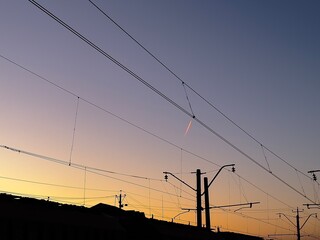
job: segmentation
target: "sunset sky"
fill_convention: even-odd
[[[166,69],[101,12],[89,0],[55,1],[36,1],[110,56],[132,73],[130,74],[47,15],[29,1],[15,1],[3,0],[0,6],[0,164],[0,192],[81,205],[92,206],[100,202],[112,205],[116,203],[115,195],[125,194],[126,208],[144,212],[146,216],[170,221],[185,208],[194,209],[196,205],[195,192],[171,177],[165,182],[163,172],[168,171],[196,188],[196,176],[192,173],[199,169],[211,180],[221,166],[234,163],[236,172],[222,171],[210,187],[210,206],[217,206],[253,202],[261,202],[250,209],[228,208],[211,209],[211,225],[225,231],[232,231],[265,237],[271,234],[295,234],[295,227],[276,213],[284,213],[295,222],[293,210],[303,209],[301,223],[312,213],[319,213],[319,209],[308,209],[303,204],[320,202],[320,186],[307,171],[320,169],[320,79],[320,2],[316,0],[301,1],[289,0],[250,1],[222,0],[163,0],[159,1],[137,0],[91,1],[173,72],[178,78]],[[306,239],[320,239],[320,221],[312,216],[301,231]],[[196,225],[195,210],[175,217],[174,222]],[[294,235],[280,239],[295,239]],[[315,175],[320,179],[320,172]]]

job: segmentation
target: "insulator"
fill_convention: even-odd
[[[164,177],[164,178],[167,182],[168,179],[168,177],[167,173]]]
[[[313,172],[313,180],[316,181],[317,181],[317,178],[315,174]]]

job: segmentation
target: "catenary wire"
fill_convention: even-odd
[[[181,82],[184,88],[191,111],[192,115],[194,116],[193,110],[190,103],[185,87],[187,87],[201,99],[214,109],[226,119],[258,144],[264,149],[265,149],[273,155],[293,169],[306,177],[311,179],[311,177],[299,170],[283,158],[274,152],[269,148],[265,146],[265,145],[246,130],[229,117],[221,110],[217,107],[211,102],[205,98],[198,92],[187,83],[162,61],[157,57],[149,50],[141,44],[138,40],[122,27],[112,18],[100,7],[95,3],[91,0],[88,1],[96,8],[106,17],[122,31],[137,44],[154,59],[161,65],[177,79]],[[270,171],[270,167],[268,162],[267,162],[269,170]]]
[[[21,153],[35,157],[50,161],[64,165],[66,165],[66,164],[70,166],[74,166],[81,169],[85,169],[85,168],[93,171],[102,172],[106,173],[119,175],[128,177],[142,179],[146,180],[159,181],[164,181],[164,180],[152,178],[147,178],[149,177],[135,175],[122,173],[116,172],[94,167],[88,166],[83,165],[74,163],[70,165],[69,164],[69,162],[68,162],[50,157],[41,155],[39,154],[26,151],[3,145],[0,145],[0,148],[2,148],[16,152]]]
[[[142,127],[137,125],[114,113],[90,101],[89,100],[79,96],[75,93],[59,85],[40,75],[29,69],[1,54],[0,53],[0,57],[5,60],[20,68],[33,75],[44,81],[61,90],[75,97],[80,99],[84,102],[100,110],[105,113],[106,113],[123,122],[146,133],[147,134],[156,138],[168,144],[193,156],[218,167],[222,167],[218,164],[214,163],[214,162],[203,157],[177,145],[177,144],[173,143],[168,140],[163,138],[156,134],[149,131]]]
[[[101,169],[93,168],[89,166],[86,166],[78,164],[73,164],[69,167],[72,167],[77,169],[84,170],[86,167],[86,171],[94,174],[112,179],[120,181],[146,189],[150,189],[156,192],[167,194],[171,195],[176,196],[176,195],[157,189],[146,186],[129,181],[117,178],[107,175],[100,173],[103,172],[111,174],[118,174],[114,172]],[[0,144],[0,148],[4,148],[4,149],[23,154],[31,156],[37,158],[52,162],[67,166],[69,166],[68,161],[65,161],[45,156],[39,154],[26,151],[6,146]],[[180,197],[186,200],[194,201],[195,200],[184,197]],[[125,176],[131,176],[126,174],[125,174]],[[120,174],[118,175],[122,175],[124,174]],[[147,179],[149,178],[144,178]]]
[[[301,192],[284,180],[277,175],[271,172],[266,168],[250,156],[228,140],[211,128],[206,124],[198,118],[193,115],[188,111],[156,88],[149,83],[117,60],[110,55],[92,42],[70,26],[52,13],[40,4],[33,0],[28,0],[30,2],[61,25],[90,46],[115,64],[144,85],[163,98],[167,101],[172,105],[190,117],[191,117],[202,126],[232,148],[247,158],[258,166],[264,170],[268,172],[274,177],[295,192],[310,201],[314,203],[313,200]]]
[[[43,185],[48,186],[64,188],[74,189],[83,190],[83,187],[71,186],[64,185],[51,183],[45,182],[33,181],[19,178],[15,178],[4,176],[0,176],[1,179],[9,180],[13,181],[17,181],[27,183]],[[112,190],[99,189],[93,188],[86,188],[86,190],[90,191],[95,191],[112,192],[116,192],[118,191]]]
[[[134,127],[160,140],[170,145],[187,153],[204,161],[214,165],[220,168],[222,166],[220,165],[215,163],[201,156],[179,146],[143,128],[111,112],[84,98],[80,97],[79,97],[81,100],[98,109]],[[10,59],[0,54],[0,57],[7,61],[37,77],[42,80],[63,91],[73,96],[78,98],[78,95],[67,89],[53,82],[42,76]],[[243,177],[237,174],[240,178],[252,186],[260,191],[269,195],[274,199],[279,202],[288,206],[293,209],[295,208],[293,207],[288,205],[284,202],[268,193],[260,188],[259,187]],[[223,170],[230,171],[226,169],[225,169]],[[318,185],[319,187],[319,182]]]

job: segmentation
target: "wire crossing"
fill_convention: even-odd
[[[291,164],[287,161],[265,146],[251,134],[247,131],[244,129],[233,120],[224,113],[217,107],[212,103],[205,98],[193,88],[189,85],[181,78],[176,74],[172,70],[150,51],[145,47],[135,38],[127,31],[122,27],[112,18],[95,3],[91,0],[88,1],[96,8],[106,17],[122,31],[137,44],[161,65],[177,79],[181,82],[184,88],[187,87],[195,94],[206,103],[220,114],[226,119],[250,138],[260,145],[277,158],[293,169],[306,177],[311,179],[311,177],[296,168]],[[191,109],[192,114],[194,115],[190,103],[189,99],[188,102]],[[271,172],[269,165],[268,167]],[[188,95],[187,98],[188,100]]]
[[[203,161],[207,162],[220,168],[221,165],[215,163],[201,156],[179,146],[141,127],[111,112],[84,98],[80,97],[81,100],[98,109],[114,117],[119,120],[148,134],[178,149],[186,153]],[[78,95],[69,90],[62,87],[42,76],[27,68],[8,58],[0,54],[0,57],[14,65],[39,78],[40,79],[65,92],[73,96],[77,97]],[[267,192],[245,178],[236,173],[235,174],[241,179],[247,183],[261,192],[268,195],[273,199],[282,204],[292,209],[295,207],[289,205],[285,202]],[[319,197],[315,185],[317,185],[319,189],[319,183],[310,179],[310,181],[314,189],[315,196],[315,202],[319,201]],[[173,187],[176,192],[176,187],[170,183]],[[0,147],[7,148],[6,146],[0,145]],[[162,185],[165,190],[167,185]],[[181,190],[187,194],[190,194],[183,190]],[[117,174],[122,175],[124,174],[118,173],[114,173]],[[173,200],[170,194],[169,197]],[[99,191],[105,191],[100,189],[99,189]],[[205,171],[208,173],[211,171]],[[180,208],[179,204],[177,207]],[[223,170],[230,171],[225,169]],[[20,150],[16,150],[17,152]],[[165,191],[168,192],[168,190]],[[172,195],[177,196],[178,195]],[[176,173],[179,174],[181,173]],[[84,188],[79,188],[82,189]],[[179,197],[178,200],[179,202]]]
[[[28,0],[30,2],[61,25],[79,38],[111,61],[137,80],[150,89],[170,103],[172,105],[190,117],[194,118],[196,122],[197,122],[206,129],[228,145],[235,150],[265,171],[269,173],[278,180],[298,194],[302,196],[308,200],[314,203],[308,196],[301,192],[274,173],[270,173],[269,170],[262,165],[246,153],[211,128],[206,124],[184,108],[170,98],[168,97],[134,72],[107,53],[92,42],[70,26],[34,0]]]

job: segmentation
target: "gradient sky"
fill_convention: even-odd
[[[295,228],[283,218],[279,219],[276,213],[281,212],[291,217],[293,208],[305,208],[302,221],[319,209],[308,210],[303,204],[319,201],[319,184],[306,177],[308,171],[320,168],[320,107],[320,14],[320,2],[315,0],[301,1],[221,1],[170,0],[154,1],[141,0],[93,1],[102,9],[203,97],[264,145],[264,149],[186,87],[187,94],[195,116],[250,157],[273,173],[306,197],[302,196],[217,137],[194,120],[186,136],[185,131],[191,118],[170,104],[60,25],[28,1],[4,1],[0,4],[0,84],[0,145],[7,146],[69,162],[74,137],[70,167],[53,162],[0,148],[0,191],[89,206],[102,202],[115,205],[115,196],[121,189],[126,195],[127,209],[142,211],[149,217],[153,214],[156,218],[169,220],[181,212],[181,208],[195,208],[195,193],[169,176],[168,182],[163,181],[163,171],[170,171],[195,187],[195,175],[190,173],[200,168],[211,179],[222,165],[236,163],[236,174],[226,171],[222,172],[210,188],[210,205],[223,205],[259,201],[260,205],[234,212],[235,208],[211,210],[212,226],[220,226],[223,231],[234,231],[266,237],[270,234],[295,233]],[[38,1],[46,8],[189,112],[190,108],[182,84],[103,15],[88,0],[74,1]],[[302,231],[320,239],[320,221],[311,217]],[[75,168],[72,164],[79,164],[115,172],[120,174],[102,173],[106,176]],[[174,220],[178,222],[195,224],[195,211],[190,211]],[[6,58],[39,75],[75,95],[68,93],[10,62]],[[292,168],[265,149],[271,150],[297,169]],[[76,95],[80,97],[75,125],[77,102]],[[135,175],[146,179],[125,176],[119,174]]]

